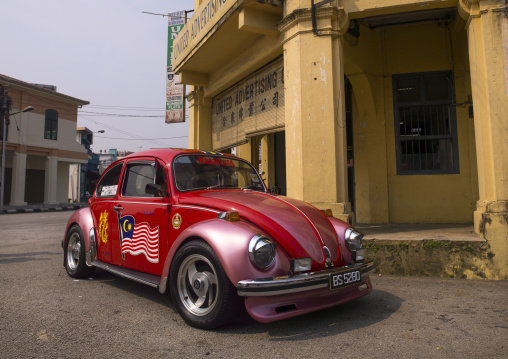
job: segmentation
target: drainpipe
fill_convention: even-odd
[[[319,30],[317,30],[316,10],[316,8],[322,7],[322,6],[332,2],[336,0],[324,0],[316,4],[315,5],[314,0],[311,0],[311,11],[312,31],[315,36],[321,36],[321,34]]]

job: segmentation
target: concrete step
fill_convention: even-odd
[[[469,224],[407,224],[365,225],[360,224],[355,226],[365,235],[364,242],[367,257],[375,260],[377,267],[376,271],[380,274],[458,278],[480,279],[478,278],[498,279],[494,270],[492,260],[495,255],[490,249],[489,242],[474,233],[474,227]]]

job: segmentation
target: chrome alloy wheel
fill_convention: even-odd
[[[67,265],[71,271],[75,271],[79,264],[81,249],[81,245],[80,238],[78,233],[74,232],[70,237],[67,244]]]
[[[217,303],[217,299],[219,294],[219,287],[217,279],[217,274],[215,269],[211,262],[205,256],[198,254],[191,254],[183,260],[178,270],[177,285],[178,294],[186,309],[192,314],[196,316],[204,316],[208,314],[213,310]]]

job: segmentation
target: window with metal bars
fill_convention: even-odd
[[[437,72],[397,75],[393,75],[394,109],[397,171],[397,175],[430,174],[450,174],[459,173],[457,136],[455,107],[453,103],[453,78],[451,70],[444,72]]]

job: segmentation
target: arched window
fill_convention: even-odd
[[[50,109],[48,109],[45,113],[45,122],[44,135],[44,139],[57,140],[58,124],[58,112],[54,110]]]

